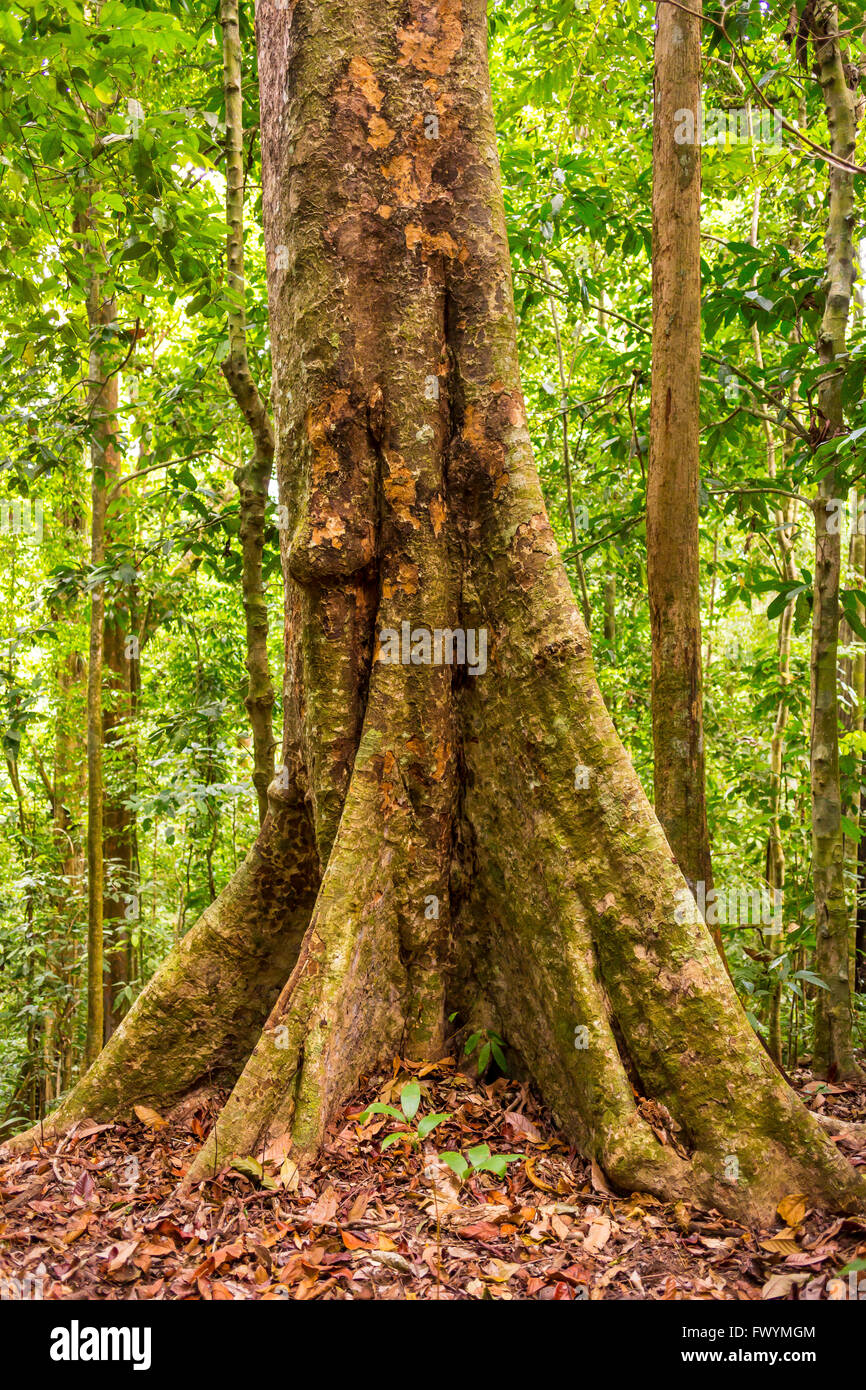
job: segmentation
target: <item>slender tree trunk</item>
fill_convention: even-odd
[[[680,867],[693,890],[702,881],[708,895],[713,885],[706,809],[702,693],[698,501],[700,352],[701,44],[700,0],[687,12],[664,0],[656,8],[653,175],[653,330],[650,452],[647,492],[647,563],[652,642],[652,701],[655,808]],[[713,937],[722,953],[721,933],[716,926]],[[693,128],[682,118],[685,111],[693,116]]]
[[[569,381],[566,369],[558,316],[554,295],[550,292],[548,299],[554,334],[560,390],[563,473],[566,485],[566,497],[570,534],[579,584],[581,609],[587,629],[591,628],[592,615],[582,556],[580,552],[577,528],[568,429],[568,401]],[[540,262],[545,282],[550,283],[549,269],[546,261],[543,257]]]
[[[604,638],[611,646],[614,656],[616,647],[616,604],[617,594],[616,575],[613,571],[605,578],[604,597]]]
[[[268,658],[268,613],[262,575],[262,559],[268,487],[273,468],[274,440],[269,415],[250,371],[246,334],[243,213],[244,194],[242,94],[242,57],[238,18],[238,0],[221,0],[220,15],[223,37],[223,74],[226,117],[226,194],[229,354],[222,367],[227,383],[249,427],[253,445],[252,457],[236,471],[235,478],[240,494],[240,534],[242,547],[243,591],[249,683],[245,700],[253,735],[253,782],[257,795],[260,823],[264,822],[268,807],[268,787],[274,774],[274,740],[272,724],[274,697]]]
[[[787,691],[791,681],[790,660],[794,607],[792,603],[787,605],[780,616],[777,640],[777,667],[781,692],[778,703],[771,741],[770,760],[770,820],[766,859],[766,878],[771,894],[784,894],[786,865],[780,819],[783,804],[785,732],[788,716],[788,702]],[[780,974],[771,988],[768,1040],[770,1055],[778,1066],[783,1066],[781,1014],[783,986]],[[790,521],[777,510],[777,529],[784,558],[786,577],[794,578],[793,546],[790,537],[796,514],[789,510]],[[779,955],[784,944],[782,939],[775,943]]]
[[[860,1074],[853,1052],[847,906],[846,902],[839,761],[837,667],[841,541],[836,509],[828,504],[838,495],[838,475],[833,467],[821,479],[814,509],[816,540],[811,669],[812,703],[811,758],[813,873],[816,921],[816,971],[827,985],[816,998],[814,1065],[819,1074],[844,1079]],[[825,370],[817,390],[823,440],[845,433],[842,387],[847,330],[854,280],[854,176],[836,166],[830,166],[828,227],[825,242],[828,266],[825,309],[818,341],[818,353]],[[813,40],[816,64],[830,129],[832,153],[850,161],[855,149],[856,128],[854,95],[847,83],[845,61],[838,35],[837,5],[817,0],[812,9]]]
[[[107,942],[104,979],[103,1035],[106,1042],[117,1026],[127,1008],[117,997],[133,976],[132,945],[129,924],[129,899],[134,877],[134,818],[129,811],[129,799],[133,789],[134,753],[130,738],[133,698],[134,669],[129,653],[129,633],[120,610],[106,613],[104,632],[105,699],[103,713],[103,744],[106,766],[103,825],[104,886],[103,895],[103,924]]]
[[[839,639],[842,650],[848,650],[839,667],[850,697],[840,713],[845,732],[863,732],[866,703],[866,647],[846,619],[841,618]],[[845,834],[843,838],[845,873],[854,885],[852,909],[849,921],[849,976],[852,988],[856,988],[857,925],[861,889],[859,863],[859,841]],[[863,503],[855,488],[849,495],[852,524],[848,556],[847,583],[852,587],[863,590],[866,567],[866,541],[860,513]],[[846,814],[852,825],[859,827],[862,801],[863,759],[858,749],[854,748],[855,772]],[[857,603],[856,609],[861,625],[866,614],[863,604]]]
[[[75,1053],[74,1037],[78,998],[78,973],[75,967],[75,945],[83,907],[86,864],[81,832],[86,791],[85,774],[80,757],[80,720],[86,709],[86,662],[77,650],[68,659],[61,677],[66,719],[59,722],[55,748],[54,831],[60,857],[63,899],[58,910],[57,969],[67,992],[56,1020],[55,1043],[57,1055],[56,1093],[65,1090],[70,1084]]]
[[[104,1015],[103,988],[103,905],[104,881],[103,834],[103,726],[102,693],[104,652],[105,582],[98,582],[92,586],[87,689],[87,758],[88,794],[87,846],[88,902],[87,960],[87,1017],[84,1067],[91,1066],[103,1045]],[[95,572],[104,564],[107,479],[118,471],[114,436],[116,431],[117,379],[107,372],[104,329],[115,320],[115,303],[103,297],[101,279],[95,275],[91,281],[87,304],[90,339],[88,410],[91,434],[91,567]]]
[[[791,681],[790,663],[794,608],[793,603],[787,605],[780,616],[777,637],[777,668],[780,690],[770,747],[770,819],[766,853],[765,876],[774,901],[779,893],[784,920],[784,897],[786,865],[780,818],[783,806],[785,735],[789,712],[788,691]],[[793,539],[797,520],[798,504],[795,498],[775,508],[775,529],[784,578],[791,583],[797,578]],[[768,1050],[777,1066],[783,1067],[782,1010],[784,981],[779,971],[771,984],[768,1026]],[[771,422],[765,413],[763,420],[768,480],[777,477],[777,450]],[[756,248],[759,243],[760,187],[755,190],[750,241]],[[760,375],[765,369],[759,328],[754,322],[752,332],[756,366]],[[784,938],[774,943],[776,955],[783,953]],[[750,133],[752,116],[749,108]],[[796,385],[791,392],[792,398],[796,391]]]
[[[866,994],[866,826],[863,826],[864,832],[858,845],[857,874],[857,899],[855,937],[855,967],[854,986],[857,992]]]
[[[86,682],[87,666],[82,653],[75,648],[64,653],[58,664],[53,773],[46,787],[51,799],[52,829],[60,881],[56,894],[53,968],[61,981],[63,991],[55,1009],[52,1031],[52,1084],[45,1098],[48,1103],[69,1085],[74,1051],[74,1025],[77,1008],[77,972],[75,968],[75,945],[82,914],[81,908],[85,876],[85,855],[81,836],[86,769],[82,767],[80,733],[82,720],[86,715]],[[77,562],[84,562],[85,510],[74,496],[59,512],[58,520],[63,529],[67,553]],[[52,621],[59,626],[74,619],[77,613],[59,607],[52,611]]]
[[[235,1087],[186,1181],[206,1180],[238,1154],[308,1162],[360,1076],[393,1055],[440,1056],[448,1015],[498,1029],[572,1137],[618,1187],[710,1202],[749,1221],[769,1220],[783,1194],[803,1191],[814,1206],[857,1209],[866,1186],[784,1082],[757,1041],[598,692],[587,638],[543,504],[520,390],[510,269],[487,61],[483,0],[297,0],[291,10],[260,0],[257,15],[277,459],[290,524],[284,548],[287,677],[283,761],[257,842],[231,883],[172,953],[53,1122],[59,1130],[81,1115],[123,1114],[137,1100],[165,1107],[196,1087],[230,1077]]]

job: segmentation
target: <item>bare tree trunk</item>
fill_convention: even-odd
[[[777,666],[781,690],[771,740],[770,763],[770,821],[766,860],[766,879],[772,894],[784,895],[786,866],[780,819],[783,801],[785,732],[788,716],[788,702],[787,691],[791,681],[790,660],[794,607],[793,603],[787,605],[780,616],[777,640]],[[770,1055],[778,1066],[783,1066],[781,1015],[783,986],[781,974],[771,988],[768,1040]],[[795,519],[796,502],[792,502],[786,516],[777,509],[777,530],[784,559],[786,578],[794,578],[793,544],[789,538]],[[780,954],[784,944],[781,940],[776,945]]]
[[[268,614],[262,576],[262,562],[267,494],[273,467],[274,441],[270,420],[250,370],[246,336],[243,222],[244,196],[242,93],[242,57],[238,19],[238,0],[221,0],[220,17],[223,34],[223,73],[226,116],[226,193],[229,354],[222,367],[227,383],[249,427],[253,444],[253,457],[236,471],[235,479],[240,493],[240,534],[242,547],[243,589],[249,683],[245,700],[253,735],[253,779],[262,824],[268,810],[268,787],[274,773],[274,740],[272,724],[274,697],[267,650]]]
[[[133,788],[134,751],[130,739],[130,722],[132,717],[134,670],[129,653],[129,636],[119,611],[106,614],[104,633],[105,705],[103,711],[103,745],[106,764],[103,822],[104,889],[103,894],[103,924],[107,942],[104,979],[103,1032],[106,1043],[127,1009],[118,996],[133,977],[132,945],[129,927],[129,898],[134,877],[135,825],[128,804]]]
[[[104,881],[103,837],[103,728],[102,695],[104,647],[105,582],[97,582],[92,585],[87,690],[87,750],[88,798],[87,847],[88,903],[87,964],[87,1024],[84,1066],[89,1067],[95,1060],[103,1044],[103,903]],[[87,304],[90,340],[88,410],[91,433],[91,568],[96,572],[105,562],[106,479],[116,472],[117,458],[113,440],[116,429],[117,379],[106,371],[104,330],[115,318],[114,301],[104,299],[99,276],[92,277]]]
[[[780,690],[770,747],[770,821],[766,852],[765,876],[774,901],[778,893],[784,919],[784,896],[786,865],[780,818],[783,807],[785,734],[788,718],[788,690],[791,680],[790,662],[794,604],[789,603],[780,616],[777,637],[777,668]],[[790,582],[797,578],[793,542],[799,505],[795,499],[786,499],[775,511],[775,530],[784,578]],[[783,1067],[782,1013],[783,979],[780,971],[771,983],[768,1028],[768,1051],[777,1066]],[[777,475],[777,449],[771,421],[765,412],[763,419],[768,479],[773,480]],[[755,190],[750,241],[757,248],[759,241],[760,186]],[[756,365],[760,375],[764,369],[763,351],[757,322],[752,324],[752,335]],[[776,943],[777,954],[782,954],[783,939]],[[797,389],[796,385],[791,388],[792,398]],[[749,107],[750,135],[752,115]]]
[[[701,881],[708,895],[713,885],[706,809],[702,693],[698,495],[699,473],[700,306],[701,92],[701,2],[691,5],[688,12],[664,0],[656,8],[653,171],[653,331],[650,454],[647,489],[647,563],[652,642],[652,700],[655,808],[677,861],[693,891]],[[712,929],[718,950],[723,954],[720,929]]]
[[[819,1074],[845,1079],[861,1074],[853,1053],[848,931],[839,764],[837,666],[841,538],[836,509],[829,502],[838,495],[837,471],[832,467],[820,480],[814,512],[816,537],[811,676],[812,696],[811,760],[813,870],[816,922],[816,971],[826,983],[816,999],[814,1065]],[[825,370],[817,389],[822,439],[832,439],[846,432],[841,390],[845,366],[837,361],[845,352],[854,275],[854,207],[853,176],[837,166],[829,167],[830,196],[826,245],[828,266],[826,303],[818,343],[819,356]],[[856,128],[854,94],[847,85],[845,60],[839,39],[837,4],[817,0],[812,9],[813,47],[830,129],[832,153],[849,161],[855,149]]]
[[[78,980],[75,968],[75,936],[82,914],[86,868],[84,846],[81,839],[81,825],[86,788],[85,773],[80,760],[80,717],[86,707],[86,663],[77,651],[69,657],[63,680],[70,721],[58,729],[55,753],[55,834],[60,852],[63,900],[59,912],[57,957],[59,972],[66,986],[67,995],[56,1020],[55,1043],[57,1065],[55,1095],[67,1089],[71,1081],[75,1053],[74,1036],[78,999]]]
[[[863,732],[866,701],[866,648],[847,620],[842,617],[839,630],[839,643],[845,654],[839,664],[839,670],[850,697],[840,712],[841,720],[846,732]],[[845,874],[854,884],[849,922],[849,976],[852,988],[856,988],[857,964],[857,931],[860,892],[859,841],[845,834],[843,838]],[[852,525],[848,554],[847,583],[855,588],[863,590],[866,567],[866,541],[860,513],[863,503],[855,488],[849,494]],[[859,827],[861,811],[861,785],[863,778],[863,759],[856,747],[853,752],[856,769],[845,814],[854,826]],[[861,603],[856,603],[856,611],[862,625],[866,611]]]
[[[866,1187],[779,1075],[757,1041],[609,717],[595,679],[587,637],[544,508],[520,391],[509,258],[487,66],[485,5],[479,0],[296,1],[291,11],[260,0],[257,17],[278,472],[291,523],[284,544],[287,686],[282,773],[271,783],[269,813],[246,863],[151,981],[98,1060],[53,1120],[58,1130],[82,1115],[122,1114],[137,1100],[163,1106],[218,1077],[235,1081],[232,1093],[186,1181],[205,1180],[237,1154],[308,1161],[361,1074],[394,1055],[439,1056],[449,1014],[498,1028],[569,1134],[619,1187],[712,1203],[749,1221],[768,1220],[782,1195],[801,1190],[816,1207],[859,1208]]]

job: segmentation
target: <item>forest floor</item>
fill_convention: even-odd
[[[140,1106],[140,1119],[128,1125],[82,1124],[62,1142],[0,1165],[0,1279],[38,1280],[42,1298],[58,1300],[403,1299],[678,1300],[845,1299],[851,1296],[846,1267],[857,1260],[866,1271],[866,1219],[831,1219],[807,1210],[795,1193],[786,1198],[774,1228],[753,1233],[711,1211],[661,1203],[649,1195],[613,1195],[598,1169],[567,1146],[529,1088],[503,1078],[485,1086],[447,1061],[425,1066],[395,1062],[393,1074],[372,1076],[343,1112],[314,1171],[301,1177],[289,1159],[278,1173],[247,1165],[183,1198],[174,1191],[216,1114],[216,1105],[169,1122]],[[378,1114],[362,1125],[356,1117],[373,1101],[397,1104],[401,1087],[411,1074],[423,1091],[419,1115],[445,1111],[449,1116],[424,1143],[397,1142],[382,1151],[382,1142],[399,1124]],[[801,1070],[793,1078],[808,1106],[847,1119],[866,1119],[866,1090],[820,1083]],[[503,1178],[481,1172],[461,1184],[437,1154],[487,1144],[493,1153],[520,1153]],[[866,1166],[866,1153],[847,1149],[853,1163]]]

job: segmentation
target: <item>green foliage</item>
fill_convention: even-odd
[[[387,1115],[400,1122],[400,1128],[390,1133],[383,1141],[381,1146],[383,1151],[397,1142],[407,1142],[413,1146],[422,1142],[444,1121],[451,1118],[450,1114],[438,1113],[423,1116],[413,1125],[421,1101],[421,1088],[415,1080],[403,1084],[400,1096],[400,1108],[377,1102],[366,1108],[358,1118],[360,1123],[364,1124],[373,1116],[379,1114]]]
[[[468,1177],[476,1173],[491,1172],[497,1177],[504,1177],[509,1163],[522,1161],[523,1155],[517,1154],[493,1154],[487,1144],[480,1144],[466,1151],[465,1155],[455,1151],[446,1151],[439,1154],[438,1158],[449,1167],[461,1182],[465,1182]]]
[[[477,1059],[478,1075],[482,1076],[487,1069],[492,1058],[504,1076],[508,1074],[507,1061],[503,1050],[504,1046],[503,1040],[497,1033],[487,1029],[483,1029],[473,1033],[468,1037],[464,1046],[464,1055],[469,1056],[477,1052]]]

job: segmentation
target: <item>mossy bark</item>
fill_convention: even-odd
[[[115,601],[105,615],[104,631],[103,750],[105,764],[103,818],[103,929],[105,940],[105,967],[103,985],[103,1037],[106,1042],[118,1025],[127,1009],[118,995],[133,979],[134,969],[129,912],[135,868],[135,819],[129,804],[134,791],[135,775],[135,750],[130,734],[135,692],[135,668],[129,654],[128,635],[119,597],[115,595]],[[108,527],[112,540],[117,541],[109,509]]]
[[[271,787],[271,812],[241,872],[156,976],[57,1119],[121,1113],[135,1099],[164,1105],[213,1074],[235,1080],[233,1092],[186,1180],[208,1179],[236,1154],[307,1160],[360,1075],[397,1052],[419,1058],[441,1054],[449,1012],[499,1028],[565,1129],[620,1187],[709,1202],[749,1220],[766,1220],[783,1194],[802,1190],[816,1205],[851,1210],[866,1202],[864,1186],[775,1070],[749,1026],[704,923],[686,910],[687,885],[617,736],[596,684],[589,645],[544,508],[520,391],[510,270],[487,63],[483,0],[260,3],[257,14],[278,478],[290,525],[282,538],[287,607],[284,760]],[[389,630],[451,629],[487,636],[486,663],[393,662]]]
[[[705,791],[699,561],[699,410],[701,342],[700,293],[701,127],[701,0],[686,10],[664,2],[656,6],[653,142],[653,324],[650,440],[647,485],[647,570],[652,646],[652,709],[655,809],[679,864],[693,891],[700,882],[708,896],[713,886]],[[718,951],[723,954],[720,928],[713,929]]]
[[[103,985],[104,944],[103,939],[104,854],[103,845],[103,722],[102,693],[104,650],[105,586],[103,581],[92,586],[87,683],[87,763],[88,787],[87,846],[88,913],[87,950],[87,1010],[85,1064],[93,1063],[103,1044],[104,1014]],[[115,303],[103,296],[101,277],[93,276],[88,290],[87,309],[90,340],[88,394],[88,410],[91,435],[91,567],[95,572],[104,565],[107,494],[106,480],[117,471],[118,459],[115,443],[117,398],[117,379],[108,370],[105,359],[105,333],[115,319]]]
[[[811,673],[812,714],[811,719],[812,867],[816,923],[816,970],[826,985],[816,998],[814,1059],[818,1073],[842,1080],[862,1075],[853,1053],[848,914],[845,889],[841,794],[839,772],[838,691],[837,668],[841,558],[841,535],[832,501],[838,494],[837,470],[831,467],[821,478],[815,509],[815,565]],[[834,164],[829,170],[830,192],[825,246],[827,255],[826,300],[817,349],[824,369],[818,388],[821,439],[832,439],[846,432],[842,392],[848,323],[854,283],[854,202],[853,175]],[[839,36],[837,5],[817,0],[810,13],[816,71],[823,95],[834,155],[849,161],[856,146],[855,92],[848,86],[846,62]]]

